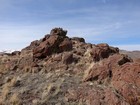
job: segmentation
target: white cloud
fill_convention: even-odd
[[[23,17],[23,21],[21,21],[15,22],[21,25],[16,25],[11,18],[12,24],[3,22],[4,24],[1,24],[0,29],[0,35],[1,39],[0,40],[0,44],[4,46],[0,46],[0,49],[7,47],[8,48],[12,48],[12,50],[16,43],[18,46],[18,48],[22,48],[24,46],[28,45],[31,41],[36,39],[40,39],[44,34],[49,33],[50,30],[55,27],[62,27],[67,30],[68,30],[68,35],[71,37],[76,36],[80,37],[84,37],[86,40],[91,42],[91,40],[96,41],[102,41],[106,39],[111,41],[111,38],[117,39],[122,38],[128,38],[128,36],[134,33],[129,33],[127,32],[131,30],[125,27],[123,31],[124,26],[130,26],[134,24],[135,23],[128,23],[129,19],[124,19],[120,16],[129,16],[132,11],[128,12],[128,10],[122,12],[115,8],[108,11],[111,8],[106,7],[102,8],[96,7],[92,6],[94,7],[81,8],[64,10],[62,11],[58,9],[58,10],[55,8],[51,10],[42,10],[40,9],[36,12],[24,11],[20,13],[16,13],[18,14],[22,14],[20,17],[20,15],[16,17],[17,19]],[[2,12],[5,12],[4,9],[15,8],[14,10],[18,9],[21,6],[14,6],[14,0],[0,0],[0,10],[2,10]],[[139,45],[120,45],[120,48],[129,49],[137,49]],[[138,15],[138,16],[135,17],[139,17],[140,15],[139,16],[139,11],[134,11],[134,13],[130,15],[133,16]],[[34,1],[32,0],[20,0],[21,4],[26,1]],[[100,0],[105,3],[109,1],[106,0]],[[71,2],[75,2],[75,0],[71,0],[73,1],[68,1]],[[127,35],[124,33],[128,33],[129,34]],[[27,23],[30,21],[30,24]],[[36,22],[36,20],[38,21],[40,22]],[[137,19],[136,22],[138,22]],[[60,0],[63,1],[65,0]],[[117,36],[112,36],[115,35]]]
[[[92,39],[94,43],[94,41],[98,41],[105,40],[103,39],[110,37],[108,36],[103,36],[101,35],[109,31],[112,31],[117,28],[113,28],[116,27],[118,28],[118,23],[114,23],[106,25],[101,25],[89,27],[85,26],[88,24],[84,24],[84,26],[77,24],[78,25],[73,24],[69,25],[70,24],[72,20],[71,21],[67,23],[67,21],[62,22],[56,21],[52,23],[49,23],[49,21],[46,25],[46,23],[34,25],[24,26],[23,25],[11,24],[0,25],[0,44],[4,46],[0,46],[0,49],[23,49],[21,48],[25,47],[30,44],[31,41],[36,40],[42,38],[45,34],[49,33],[52,28],[57,27],[62,27],[67,30],[68,30],[68,36],[71,37],[77,36],[78,37],[84,37],[87,42],[91,42],[91,38]],[[120,28],[120,23],[119,26]],[[74,19],[73,21],[75,21]]]
[[[84,26],[71,24],[72,25],[67,24],[67,22],[66,21],[62,22],[56,21],[55,22],[46,24],[47,23],[42,24],[32,25],[27,26],[7,24],[5,26],[3,25],[0,26],[0,46],[1,44],[0,49],[2,50],[9,49],[9,50],[13,49],[17,49],[18,50],[23,48],[30,44],[31,41],[36,40],[42,38],[45,34],[49,33],[52,28],[57,27],[62,27],[67,30],[68,30],[68,36],[71,37],[77,36],[80,37],[84,37],[87,42],[92,42],[96,41],[100,42],[106,39],[110,40],[110,36],[112,35],[103,35],[111,31],[113,32],[116,30],[117,30],[123,26],[123,23],[115,22],[117,23],[111,23],[107,25],[100,25],[89,27],[86,26],[86,23]],[[140,50],[140,45],[138,44],[136,45],[113,45],[120,48],[121,49],[133,51],[131,50]],[[116,36],[114,37],[118,37],[120,36]],[[126,35],[125,37],[127,37]]]
[[[41,27],[33,26],[16,26],[16,25],[11,26],[5,25],[7,26],[0,26],[0,46],[1,44],[0,48],[1,50],[10,49],[8,50],[13,49],[21,49],[25,47],[30,44],[30,42],[34,40],[39,39],[42,37],[44,36],[42,35],[46,34],[44,29],[44,32],[41,28],[40,30]],[[46,29],[47,31],[47,26]]]

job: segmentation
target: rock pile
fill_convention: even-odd
[[[64,51],[68,51],[72,50],[72,43],[70,39],[70,37],[69,39],[66,35],[67,31],[62,30],[62,28],[56,28],[52,30],[51,30],[50,34],[45,36],[37,45],[34,49],[33,47],[33,52],[34,58],[45,58],[45,57],[50,55],[54,53],[59,53]]]
[[[134,62],[131,58],[126,55],[119,53],[119,48],[112,47],[105,43],[95,45],[95,44],[86,43],[84,39],[76,37],[70,38],[66,36],[67,32],[61,28],[55,28],[51,30],[50,34],[45,35],[42,39],[34,41],[27,47],[21,50],[21,52],[16,51],[10,54],[4,54],[0,55],[0,104],[23,104],[46,105],[67,105],[71,104],[78,105],[80,104],[85,105],[140,105],[140,63],[138,60]],[[5,93],[5,88],[9,89]]]

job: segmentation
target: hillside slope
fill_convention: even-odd
[[[126,55],[119,53],[119,49],[112,47],[107,44],[103,43],[95,45],[95,44],[86,43],[84,39],[76,37],[70,38],[66,36],[67,32],[61,28],[55,28],[51,30],[50,34],[45,35],[42,39],[34,41],[28,46],[20,51],[16,51],[9,54],[1,54],[0,57],[0,104],[5,105],[68,105],[140,105],[140,62],[134,62],[131,58]]]

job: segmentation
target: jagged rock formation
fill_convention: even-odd
[[[50,35],[46,35],[40,42],[35,42],[38,43],[37,46],[36,45],[33,49],[33,52],[34,58],[45,58],[45,57],[53,54],[54,53],[58,53],[66,51],[68,51],[72,50],[72,41],[67,37],[66,36],[67,31],[63,31],[62,28],[56,28],[52,30],[51,31]]]
[[[50,34],[45,35],[42,39],[31,42],[31,44],[20,52],[16,51],[10,54],[1,54],[0,57],[0,104],[7,105],[13,104],[20,105],[83,105],[139,105],[140,103],[140,62],[135,62],[130,58],[126,55],[119,53],[119,49],[112,47],[107,44],[103,43],[97,45],[93,44],[86,43],[84,39],[76,37],[72,38],[66,36],[67,32],[61,28],[55,28],[51,30]]]

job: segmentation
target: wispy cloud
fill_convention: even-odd
[[[95,43],[106,42],[113,45],[117,44],[132,44],[131,40],[135,44],[140,44],[139,40],[140,38],[139,34],[140,20],[139,21],[140,16],[139,12],[140,8],[139,6],[140,2],[137,0],[133,1],[131,0],[125,1],[119,0],[115,1],[111,0],[94,0],[88,3],[87,0],[68,0],[70,1],[63,0],[59,0],[59,2],[55,0],[47,1],[49,0],[35,0],[37,1],[31,0],[0,0],[0,16],[1,14],[0,21],[1,22],[0,29],[0,45],[1,43],[0,49],[7,48],[21,48],[29,44],[33,40],[41,38],[44,34],[49,33],[50,30],[55,27],[62,27],[68,30],[68,35],[71,37],[75,36],[84,37],[87,42]]]
[[[38,39],[40,39],[41,36],[42,38],[45,33],[42,32],[44,32],[43,30],[39,30],[40,27],[30,26],[16,26],[6,27],[6,26],[2,28],[0,26],[0,38],[1,36],[0,41],[0,49],[4,50],[5,49],[21,49],[25,47],[30,44],[31,41]]]
[[[17,24],[11,24],[0,26],[0,34],[1,38],[0,40],[0,44],[3,44],[8,47],[6,49],[10,48],[12,45],[12,43],[14,47],[16,43],[18,45],[20,46],[15,46],[17,47],[13,49],[20,49],[26,46],[32,41],[38,39],[39,39],[49,32],[52,28],[57,27],[63,27],[63,28],[68,30],[68,35],[69,37],[73,37],[76,36],[85,38],[87,42],[95,43],[99,43],[105,41],[103,40],[108,40],[112,35],[113,34],[108,34],[116,31],[120,29],[125,24],[119,22],[107,24],[101,25],[97,25],[89,27],[87,22],[83,27],[82,24],[71,24],[72,21],[76,23],[75,19],[71,19],[70,21],[58,21],[45,23],[33,25],[29,25],[25,26]],[[1,46],[0,46],[1,49],[5,48]],[[115,36],[113,36],[113,37],[117,37]]]

